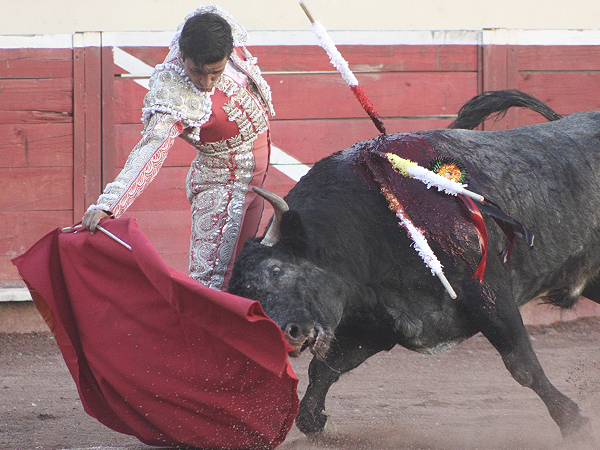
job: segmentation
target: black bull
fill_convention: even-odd
[[[383,136],[353,146],[318,162],[287,195],[281,217],[277,214],[264,240],[248,241],[235,264],[229,292],[260,301],[266,313],[281,326],[298,353],[308,347],[315,355],[309,367],[309,382],[296,422],[303,433],[319,432],[326,426],[325,397],[331,385],[344,373],[360,365],[368,357],[399,344],[411,350],[428,353],[444,350],[481,331],[497,350],[514,379],[539,394],[564,436],[590,435],[589,420],[581,415],[578,406],[549,382],[533,350],[518,307],[539,296],[560,307],[572,307],[582,295],[600,303],[600,112],[580,112],[552,122],[508,130],[487,132],[458,129],[447,129]],[[485,217],[489,243],[484,280],[474,279],[472,262],[481,256],[477,235],[470,231],[461,257],[451,256],[434,242],[429,242],[443,265],[446,276],[458,295],[453,300],[424,264],[378,188],[366,184],[356,170],[361,152],[370,147],[381,149],[408,136],[422,138],[441,155],[461,161],[478,191],[535,234],[535,248],[518,239],[507,262],[501,253],[507,247],[507,236],[491,218]],[[459,208],[459,199],[435,192],[425,194],[438,197],[437,203]]]

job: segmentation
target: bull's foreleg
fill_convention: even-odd
[[[347,340],[338,336],[329,349],[326,360],[315,358],[311,361],[309,368],[309,383],[301,403],[296,422],[297,427],[305,434],[313,434],[323,431],[328,420],[325,411],[325,399],[328,391],[332,384],[337,381],[342,374],[355,368],[371,356],[384,349],[381,345],[370,345],[352,340]]]
[[[513,301],[507,296],[503,297],[496,293],[486,292],[483,287],[480,292],[484,295],[476,299],[471,299],[469,307],[470,314],[474,314],[480,329],[484,335],[499,352],[505,365],[515,380],[523,386],[531,388],[544,402],[551,416],[560,428],[563,437],[571,436],[579,433],[583,435],[592,434],[588,419],[581,416],[577,404],[555,388],[547,378],[531,345],[530,340],[517,307]]]

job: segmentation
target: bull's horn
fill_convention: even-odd
[[[281,218],[284,212],[288,211],[289,207],[284,199],[273,193],[264,189],[253,186],[253,190],[259,195],[267,200],[274,207],[274,215],[271,224],[266,232],[261,244],[268,246],[273,246],[280,238],[280,228]]]

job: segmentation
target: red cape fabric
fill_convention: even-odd
[[[55,336],[69,370],[75,381],[86,412],[113,430],[132,435],[148,445],[235,449],[246,448],[274,448],[284,440],[298,411],[297,379],[287,359],[287,347],[279,327],[265,315],[259,303],[202,286],[184,274],[168,267],[138,227],[134,219],[105,220],[102,226],[132,246],[131,251],[100,232],[63,233],[58,229],[48,234],[13,262],[32,291],[36,305]]]

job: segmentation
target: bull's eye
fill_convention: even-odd
[[[274,266],[272,269],[272,274],[275,278],[276,277],[280,274],[281,270],[281,268],[277,266]]]

